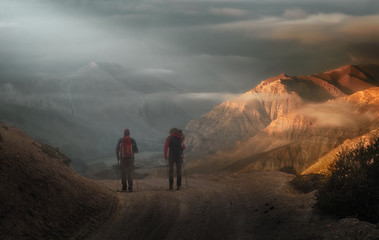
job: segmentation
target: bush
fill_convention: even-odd
[[[368,146],[361,143],[354,149],[346,149],[337,154],[337,159],[329,168],[331,175],[327,182],[320,188],[317,194],[317,206],[322,210],[340,217],[356,217],[360,219],[374,223],[379,222],[379,138],[375,138]]]
[[[292,166],[285,166],[280,169],[279,170],[279,171],[284,172],[290,174],[297,175],[297,173],[296,169]]]
[[[311,174],[307,175],[299,175],[292,179],[290,182],[294,188],[304,193],[308,193],[318,189],[327,181],[327,177],[325,175],[319,174]]]
[[[58,159],[59,161],[68,166],[70,166],[71,160],[64,155],[65,154],[60,153],[58,148],[54,148],[48,145],[45,144],[41,146],[42,151],[49,156],[49,157]]]

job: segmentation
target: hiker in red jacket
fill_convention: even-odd
[[[121,173],[122,191],[126,191],[127,185],[126,178],[128,181],[128,188],[129,192],[133,192],[133,182],[134,160],[134,154],[138,152],[138,148],[136,143],[134,139],[130,137],[129,138],[130,133],[129,129],[125,129],[124,132],[124,137],[120,138],[117,144],[116,149],[116,154],[119,166],[120,166]]]
[[[175,128],[174,128],[170,130],[170,135],[166,140],[164,148],[164,157],[167,164],[167,160],[168,160],[169,170],[169,190],[172,191],[173,189],[173,174],[174,164],[176,165],[177,177],[177,190],[180,190],[182,177],[181,173],[181,169],[183,160],[183,155],[184,145],[182,139],[182,138],[179,134],[179,130]]]

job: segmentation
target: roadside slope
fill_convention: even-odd
[[[0,123],[0,239],[81,239],[107,219],[117,207],[118,199],[116,195],[107,189],[100,186],[93,181],[80,176],[68,166],[70,161],[56,149],[46,145],[42,145],[26,135],[23,131]]]

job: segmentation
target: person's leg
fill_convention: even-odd
[[[122,186],[122,190],[125,191],[127,186],[126,179],[126,167],[127,169],[126,159],[121,159],[120,162],[121,178]]]
[[[182,158],[177,158],[176,164],[177,176],[177,189],[179,190],[181,186],[182,178],[181,170],[182,168]]]
[[[170,158],[169,161],[169,189],[172,190],[173,188],[173,167],[174,163],[172,158]]]
[[[133,158],[128,158],[127,161],[127,175],[128,183],[129,187],[128,188],[129,192],[132,192],[133,188],[133,177],[134,167],[134,163]]]

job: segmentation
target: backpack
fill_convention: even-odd
[[[132,157],[133,153],[132,144],[131,138],[128,136],[124,136],[122,141],[120,145],[120,154],[122,158],[127,158]]]
[[[178,137],[172,136],[171,135],[169,142],[169,156],[172,157],[178,157],[182,155],[183,153],[183,147],[181,141]]]

